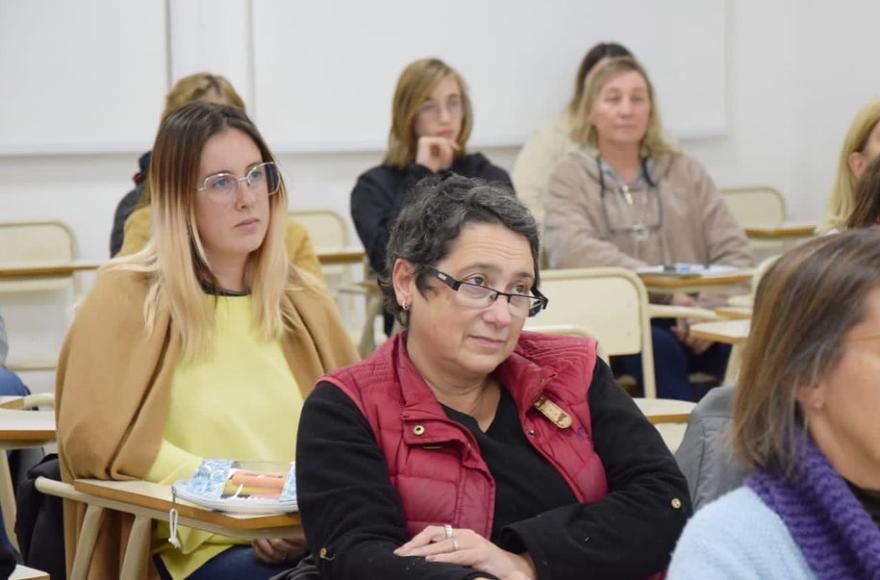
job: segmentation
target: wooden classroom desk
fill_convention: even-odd
[[[699,323],[690,326],[690,336],[697,338],[734,345],[741,345],[745,343],[748,337],[750,328],[750,319],[732,319],[734,320],[715,321]]]
[[[686,423],[695,405],[693,402],[670,399],[634,398],[635,403],[652,424],[656,425],[664,423]]]
[[[180,500],[172,504],[171,486],[139,481],[109,481],[86,479],[75,480],[71,486],[38,478],[37,489],[87,505],[72,566],[70,578],[76,580],[86,577],[105,509],[126,513],[134,516],[121,569],[120,578],[139,578],[145,562],[141,555],[149,548],[153,521],[169,521],[169,512],[173,504],[177,511],[179,525],[243,539],[293,537],[303,537],[299,515],[295,513],[264,515],[245,515],[221,513]]]
[[[791,223],[773,227],[745,227],[745,232],[748,238],[756,240],[768,240],[777,241],[813,237],[816,233],[816,224],[799,224]]]
[[[752,308],[748,306],[724,306],[715,308],[715,312],[720,316],[727,319],[738,320],[746,320],[752,318]]]
[[[11,263],[0,265],[0,279],[9,279],[50,278],[70,276],[76,272],[97,270],[102,264],[96,263],[72,262],[63,263],[53,262],[48,262],[44,263],[23,263],[19,264]]]
[[[347,250],[335,252],[317,252],[317,258],[322,265],[343,264],[359,264],[363,262],[366,253],[361,249],[353,249],[351,250]]]
[[[18,545],[14,533],[14,522],[17,515],[13,483],[7,457],[5,450],[39,447],[55,440],[55,416],[53,410],[41,411],[16,410],[7,408],[0,408],[0,510],[2,510],[2,524],[5,528],[10,541],[16,549]],[[4,404],[14,404],[21,397],[2,397]]]
[[[669,450],[673,453],[677,450],[684,438],[690,414],[695,406],[694,402],[666,399],[633,398],[634,402],[645,415],[650,423],[656,428]]]
[[[681,277],[657,275],[649,273],[641,273],[639,276],[649,292],[662,294],[685,293],[716,292],[726,291],[737,285],[750,283],[754,272],[750,269],[744,269],[730,274],[686,276]]]
[[[17,410],[6,408],[0,408],[0,449],[17,449],[43,445],[55,440],[55,418],[54,411],[33,411]],[[11,404],[12,400],[6,400],[5,404]]]
[[[74,262],[61,263],[57,262],[35,263],[9,263],[0,265],[0,279],[13,279],[48,278],[69,276],[77,272],[97,270],[104,263]],[[316,254],[318,259],[323,265],[338,264],[355,264],[362,263],[365,255],[363,249],[352,249],[336,252],[320,252]]]
[[[180,525],[198,528],[220,534],[248,539],[263,537],[291,537],[302,535],[299,513],[290,513],[263,515],[248,515],[219,512],[178,499],[175,506],[178,512]],[[73,482],[74,489],[91,497],[111,503],[125,504],[129,507],[140,508],[149,513],[151,519],[167,522],[172,504],[171,486],[153,483],[140,480],[128,481],[112,481],[88,479],[78,479]]]
[[[12,573],[8,580],[50,580],[50,576],[45,572],[22,565],[18,565]]]
[[[690,327],[690,336],[694,337],[732,345],[723,384],[735,384],[739,373],[743,349],[749,335],[751,319],[732,319],[730,320],[706,322],[695,324]]]

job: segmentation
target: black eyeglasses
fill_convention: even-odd
[[[487,286],[465,281],[458,280],[434,268],[428,268],[432,275],[456,292],[456,299],[458,303],[465,307],[478,309],[487,308],[501,296],[507,297],[510,314],[520,318],[533,317],[548,306],[549,300],[536,289],[532,289],[532,295],[509,293],[494,289]]]

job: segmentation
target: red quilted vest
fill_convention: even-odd
[[[398,333],[364,361],[333,372],[323,379],[336,385],[354,401],[370,424],[386,462],[391,481],[401,498],[409,533],[413,536],[426,526],[450,523],[455,527],[472,529],[485,537],[490,537],[494,516],[495,483],[479,452],[476,441],[467,429],[449,418],[409,358],[405,346],[405,333]],[[596,342],[591,340],[523,332],[512,355],[497,368],[496,376],[510,393],[518,409],[523,430],[534,447],[564,478],[579,502],[596,502],[608,493],[605,469],[593,448],[591,423],[587,394],[596,359]],[[554,403],[571,418],[570,426],[564,428],[532,405],[543,396]]]

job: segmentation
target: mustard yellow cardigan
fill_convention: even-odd
[[[81,305],[63,345],[57,370],[56,397],[57,433],[62,479],[69,482],[76,478],[94,478],[110,480],[140,479],[146,474],[158,452],[169,402],[170,383],[179,355],[179,343],[169,313],[160,314],[151,335],[145,331],[143,308],[148,285],[145,274],[127,271],[112,270],[100,273],[92,290]],[[295,328],[284,336],[282,341],[285,357],[305,398],[322,375],[331,370],[356,361],[357,357],[334,303],[323,288],[317,285],[303,286],[292,294],[296,310]],[[134,518],[111,511],[105,514],[88,578],[100,580],[118,578],[126,539]],[[83,505],[65,501],[64,512],[66,549],[69,567],[85,511]],[[148,562],[146,578],[159,578],[154,566]],[[146,560],[150,557],[146,550],[141,556]]]

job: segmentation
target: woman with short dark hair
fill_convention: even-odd
[[[880,230],[868,227],[817,238],[784,254],[762,278],[756,294],[752,325],[735,394],[731,434],[736,455],[757,472],[743,486],[701,509],[686,528],[674,555],[668,578],[876,578],[880,567],[880,490],[880,391],[876,382],[880,371]]]
[[[324,579],[427,579],[642,578],[661,571],[690,510],[686,483],[659,435],[613,378],[607,366],[597,357],[595,340],[522,332],[524,320],[548,306],[539,290],[538,229],[533,217],[508,188],[458,176],[421,182],[395,222],[388,245],[387,274],[380,282],[389,306],[405,327],[366,360],[324,377],[304,406],[297,449],[298,501],[307,538]]]

